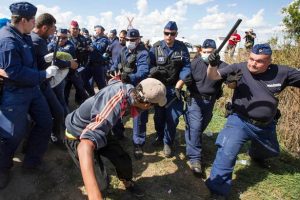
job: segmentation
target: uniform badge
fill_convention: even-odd
[[[158,57],[158,61],[160,62],[164,62],[164,57]]]

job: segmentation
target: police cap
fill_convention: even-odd
[[[165,25],[164,29],[169,29],[170,30],[177,31],[178,29],[177,25],[175,21],[170,21]]]
[[[12,14],[12,15],[19,16],[23,17],[30,18],[36,15],[37,9],[37,7],[36,7],[30,3],[26,2],[18,2],[11,4],[9,8]]]
[[[68,30],[63,28],[60,28],[58,31],[58,33],[64,34],[68,34]]]
[[[139,38],[142,37],[137,29],[129,29],[127,32],[126,38],[129,39]]]
[[[203,43],[202,48],[211,48],[216,49],[216,44],[214,40],[210,39],[206,39]]]
[[[81,31],[84,33],[89,34],[89,32],[86,28],[82,28]]]
[[[258,44],[254,45],[252,49],[252,53],[256,54],[271,55],[272,55],[272,50],[269,44],[265,43],[266,44]]]
[[[104,27],[100,25],[96,25],[95,24],[94,29],[99,28],[103,30],[104,31],[105,31]]]
[[[117,33],[116,29],[114,29],[109,32],[115,35],[117,35]]]

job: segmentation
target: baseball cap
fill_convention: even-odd
[[[148,78],[146,79],[145,79],[139,83],[142,87],[142,91],[139,92],[139,95],[141,95],[141,97],[144,97],[144,100],[150,103],[157,104],[160,106],[164,106],[167,102],[166,93],[166,89],[163,83],[156,79],[152,78]]]

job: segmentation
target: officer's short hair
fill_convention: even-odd
[[[45,25],[48,26],[53,26],[51,25],[56,24],[56,20],[52,15],[48,13],[44,13],[44,14],[39,15],[36,20],[36,24],[35,26],[36,28],[40,28]]]

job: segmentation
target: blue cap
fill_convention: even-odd
[[[94,29],[99,28],[100,28],[104,31],[105,31],[104,27],[100,25],[96,25],[95,24]]]
[[[114,30],[110,30],[110,34],[111,33],[115,35],[117,35],[117,33],[116,29],[112,29]]]
[[[210,39],[206,39],[203,43],[202,48],[211,48],[216,49],[216,44],[214,40]]]
[[[129,29],[127,32],[126,38],[130,39],[133,38],[138,38],[142,37],[137,29]]]
[[[64,34],[68,34],[68,30],[63,28],[60,28],[58,31],[58,33]]]
[[[165,25],[164,29],[174,30],[177,31],[178,29],[176,22],[172,21],[170,21]]]
[[[3,28],[1,27],[8,25],[6,24],[10,23],[10,20],[6,18],[1,18],[0,21],[0,28]]]
[[[272,50],[269,44],[265,43],[266,44],[258,44],[254,45],[252,49],[252,53],[256,54],[271,55],[272,55]]]
[[[37,9],[38,8],[27,2],[19,2],[11,4],[9,8],[12,14],[12,15],[16,15],[18,16],[30,18],[36,15]]]

